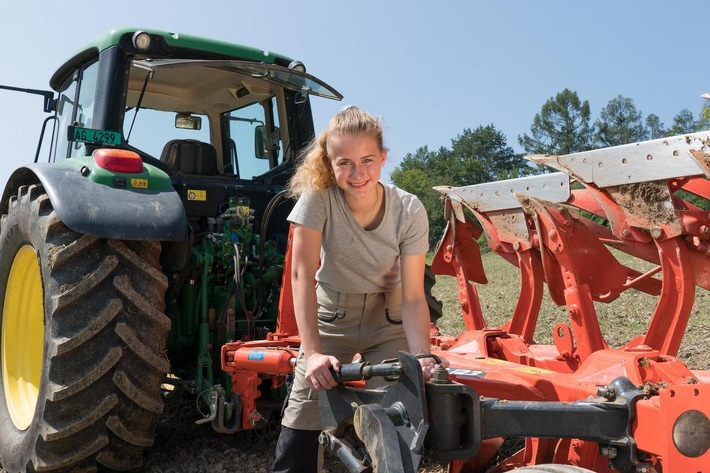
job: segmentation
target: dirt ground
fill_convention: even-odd
[[[241,432],[231,435],[215,433],[209,424],[203,425],[194,424],[200,417],[193,400],[168,395],[165,400],[165,410],[160,419],[156,431],[155,443],[146,455],[145,464],[141,471],[147,473],[264,473],[271,471],[278,432],[265,430]],[[346,473],[347,471],[337,459],[326,454],[322,473]],[[431,465],[419,471],[429,473],[443,473],[447,471],[439,465]]]
[[[216,433],[209,424],[198,425],[194,422],[201,417],[193,400],[171,394],[165,398],[165,410],[160,419],[156,431],[155,443],[145,457],[145,465],[141,471],[148,473],[234,473],[240,472],[259,473],[270,472],[274,454],[277,432],[264,429],[258,431],[240,432],[230,435]],[[347,471],[328,468],[328,472],[338,473]]]

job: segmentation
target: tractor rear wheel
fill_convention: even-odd
[[[156,420],[163,407],[160,385],[169,365],[164,352],[170,320],[164,313],[164,295],[168,283],[159,266],[160,242],[107,240],[79,234],[67,228],[59,219],[41,185],[24,186],[10,199],[8,213],[0,219],[0,385],[0,461],[4,470],[10,472],[96,469],[97,463],[116,471],[141,467],[143,450],[152,445]]]

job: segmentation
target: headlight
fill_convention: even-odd
[[[300,72],[306,72],[306,69],[304,64],[300,61],[294,60],[288,65],[288,69],[293,70]]]
[[[136,31],[133,35],[132,39],[133,45],[137,49],[141,51],[145,51],[149,49],[151,45],[152,41],[150,34],[144,31]]]

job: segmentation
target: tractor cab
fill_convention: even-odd
[[[45,146],[38,160],[58,161],[68,158],[89,156],[99,147],[121,148],[135,152],[146,162],[167,173],[184,201],[188,218],[199,230],[206,225],[204,218],[217,217],[219,208],[228,196],[223,190],[237,186],[283,186],[290,176],[296,154],[314,135],[308,96],[314,95],[339,100],[343,97],[327,84],[306,73],[302,63],[266,51],[173,33],[137,30],[115,30],[96,40],[64,65],[51,80],[52,87],[60,93],[56,101],[56,121],[51,147]],[[258,215],[264,209],[271,195],[254,196],[249,196]]]
[[[148,158],[159,160],[166,166],[157,165],[171,174],[225,175],[238,179],[251,180],[292,159],[294,152],[295,131],[280,125],[296,119],[287,114],[295,107],[303,107],[309,95],[340,99],[339,94],[317,79],[305,73],[302,64],[293,62],[287,67],[241,60],[139,59],[132,58],[128,70],[127,90],[123,109],[112,109],[110,113],[123,116],[122,127],[117,130],[101,130],[122,132],[123,139],[121,144],[109,134],[104,137],[82,138],[74,134],[60,133],[57,146],[51,156],[54,160],[84,155],[92,148],[89,144],[128,146]],[[58,103],[59,129],[65,131],[69,126],[93,129],[97,122],[116,121],[107,117],[100,119],[94,106],[100,60],[81,67],[81,74],[75,74],[62,86]],[[204,169],[199,160],[181,159],[181,153],[170,158],[170,141],[199,141],[206,146]]]

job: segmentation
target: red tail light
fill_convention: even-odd
[[[124,173],[141,173],[143,170],[143,164],[139,155],[132,151],[106,148],[94,151],[93,158],[97,165],[104,169],[115,172]]]

